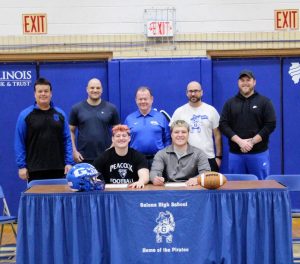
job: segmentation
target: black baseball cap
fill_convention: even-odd
[[[244,70],[240,72],[238,80],[239,79],[240,79],[245,76],[247,76],[247,77],[255,79],[255,77],[252,71],[246,70]]]

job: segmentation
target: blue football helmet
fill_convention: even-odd
[[[99,190],[103,190],[105,189],[105,185],[104,181],[96,178],[99,176],[99,172],[97,171],[95,167],[90,164],[86,163],[79,163],[72,167],[70,171],[67,174],[68,185],[69,185],[72,190],[77,191],[88,191]]]

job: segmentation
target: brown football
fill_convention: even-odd
[[[223,174],[216,172],[212,171],[208,171],[203,173],[198,177],[198,184],[207,189],[217,189],[226,183],[227,179],[226,178]]]

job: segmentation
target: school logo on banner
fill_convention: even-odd
[[[183,229],[184,221],[188,221],[190,220],[182,216],[183,212],[189,209],[189,205],[187,201],[153,201],[153,198],[151,198],[151,202],[139,202],[139,207],[146,211],[141,215],[145,216],[147,211],[152,213],[146,217],[152,219],[153,225],[150,230],[152,230],[152,235],[148,232],[144,234],[144,241],[141,242],[141,250],[142,254],[171,254],[186,254],[190,252],[190,244],[189,246],[190,237],[188,234],[186,237],[187,240],[182,239],[182,232],[178,231]],[[181,236],[180,240],[176,239]]]
[[[4,71],[0,71],[0,87],[28,87],[32,85],[32,71],[30,70],[18,70],[20,71],[10,70],[6,71],[2,70]]]
[[[162,243],[164,238],[167,243],[172,243],[173,239],[173,234],[172,234],[175,230],[175,224],[174,217],[171,212],[167,211],[165,212],[160,212],[157,218],[156,217],[156,222],[157,224],[153,231],[156,233],[156,242],[158,243]]]
[[[298,84],[300,79],[300,63],[298,62],[292,62],[288,72],[290,76],[291,76],[294,83],[294,84]]]

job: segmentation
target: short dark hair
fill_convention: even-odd
[[[51,92],[52,90],[52,86],[50,82],[51,81],[49,81],[46,79],[42,77],[40,78],[39,78],[35,81],[34,86],[34,91],[36,91],[36,85],[49,85],[50,89]]]

